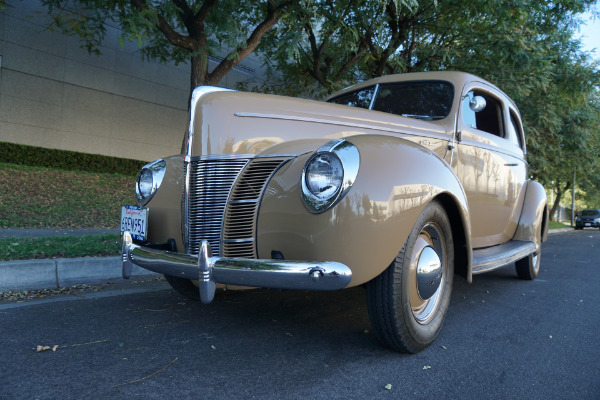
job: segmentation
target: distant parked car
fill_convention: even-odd
[[[600,210],[596,209],[588,209],[580,212],[575,218],[575,229],[578,230],[588,227],[596,228],[600,228]]]
[[[388,76],[368,81],[334,94],[324,102],[199,86],[193,93],[189,125],[180,154],[155,161],[142,169],[136,184],[139,204],[122,209],[123,255],[123,277],[130,277],[133,264],[163,274],[176,291],[210,304],[217,287],[254,287],[309,290],[333,290],[364,285],[372,329],[384,344],[402,352],[418,352],[433,342],[440,330],[448,308],[455,273],[471,282],[472,276],[515,262],[518,277],[533,280],[539,273],[541,246],[547,235],[547,200],[543,185],[528,179],[524,133],[518,108],[499,88],[475,76],[457,72],[432,72]]]

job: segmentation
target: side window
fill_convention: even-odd
[[[374,93],[376,87],[373,86],[368,88],[363,89],[342,95],[329,100],[327,101],[332,103],[362,108],[369,109]]]
[[[507,139],[513,144],[518,147],[523,148],[522,138],[523,138],[522,132],[518,120],[519,120],[515,113],[510,109],[510,115],[509,122],[507,128]]]
[[[502,105],[500,101],[486,93],[477,91],[469,91],[463,101],[462,108],[462,116],[464,123],[471,127],[500,137],[504,137],[504,131],[502,121]],[[475,113],[469,106],[469,102],[476,96],[482,96],[486,101],[486,106],[482,111]]]

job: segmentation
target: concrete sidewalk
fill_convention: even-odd
[[[0,291],[18,290],[51,289],[85,283],[99,283],[111,280],[122,279],[121,270],[121,256],[113,257],[93,257],[6,261],[0,262]],[[138,267],[134,267],[132,277],[139,277],[158,276],[160,275]],[[574,228],[552,229],[549,234],[568,232],[574,232]],[[85,234],[89,234],[89,230],[84,230]]]

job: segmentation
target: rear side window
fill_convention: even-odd
[[[511,109],[510,114],[509,122],[507,128],[507,139],[514,145],[522,148],[523,146],[522,138],[523,138],[518,118]]]
[[[353,92],[341,95],[327,101],[332,103],[362,108],[369,109],[375,90],[374,86],[367,88],[363,89]]]

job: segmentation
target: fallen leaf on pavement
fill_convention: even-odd
[[[49,346],[45,346],[37,345],[36,348],[36,352],[41,352],[51,350],[54,352],[59,348],[58,344],[51,347]]]

